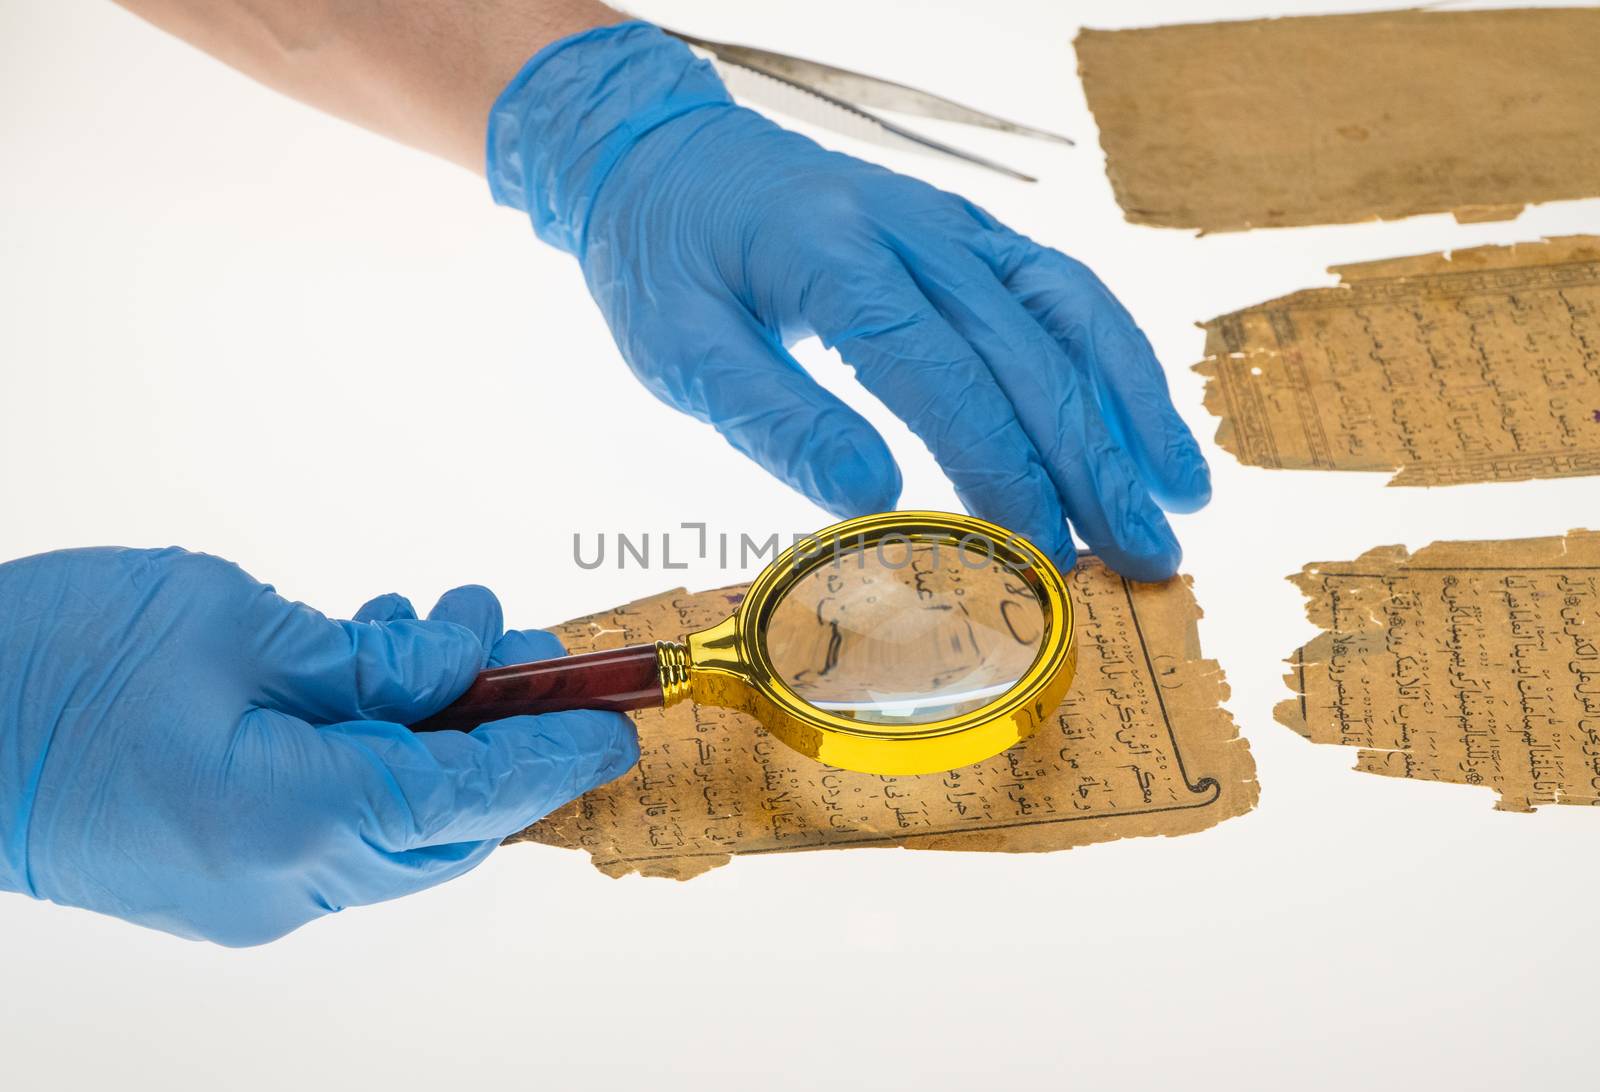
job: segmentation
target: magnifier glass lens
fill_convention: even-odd
[[[1045,631],[1044,610],[1030,586],[984,548],[954,542],[934,543],[885,541],[854,551],[843,551],[797,581],[770,614],[764,641],[775,672],[796,695],[820,710],[860,721],[888,725],[916,725],[962,715],[989,704],[1011,689],[1034,663]]]

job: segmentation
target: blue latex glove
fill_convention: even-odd
[[[1171,405],[1164,376],[1144,336],[1108,290],[1080,263],[1026,239],[962,198],[819,146],[733,103],[712,68],[655,27],[632,22],[563,39],[538,53],[503,92],[490,115],[487,169],[495,200],[528,212],[539,237],[574,254],[628,364],[647,387],[670,404],[714,425],[734,446],[827,509],[843,516],[895,507],[900,475],[884,441],[865,420],[813,381],[784,349],[812,333],[840,352],[866,386],[924,440],[972,512],[1021,532],[1065,565],[1075,560],[1068,524],[1113,567],[1138,579],[1162,579],[1175,572],[1181,551],[1160,509],[1192,511],[1210,498],[1210,474],[1193,438]]]
[[[418,891],[469,871],[503,838],[632,765],[638,751],[631,721],[617,713],[579,712],[507,719],[473,731],[414,734],[402,726],[448,705],[484,665],[560,655],[553,634],[501,631],[501,608],[488,590],[470,586],[447,594],[425,622],[397,595],[373,600],[353,622],[338,622],[281,597],[228,562],[195,553],[105,548],[51,553],[0,565],[0,888],[102,912],[180,935],[236,946],[267,942],[321,915]]]

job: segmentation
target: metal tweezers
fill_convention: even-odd
[[[1023,181],[1034,182],[1033,176],[914,132],[877,115],[866,107],[956,122],[1073,146],[1074,141],[1063,135],[1007,120],[916,88],[810,60],[747,46],[708,41],[671,30],[667,31],[713,61],[731,90],[748,100],[852,136],[861,137],[880,144],[905,146],[962,160]]]

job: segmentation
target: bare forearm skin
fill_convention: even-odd
[[[484,134],[488,113],[500,91],[530,56],[547,44],[589,28],[615,24],[626,16],[594,0],[116,0],[120,5],[266,85],[314,107],[481,173],[484,168]]]

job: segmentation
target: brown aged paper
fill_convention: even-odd
[[[1355,769],[1393,777],[1489,786],[1499,794],[1497,809],[1524,812],[1545,804],[1600,804],[1600,533],[1576,530],[1561,538],[1435,543],[1410,556],[1402,546],[1379,547],[1352,562],[1315,563],[1292,579],[1308,597],[1308,615],[1324,632],[1294,654],[1286,680],[1297,696],[1278,705],[1276,718],[1314,742],[1358,747]]]
[[[1079,670],[1059,715],[1032,738],[993,759],[949,773],[910,777],[875,776],[834,769],[792,752],[743,714],[685,703],[636,715],[642,752],[638,766],[622,778],[587,794],[513,838],[587,850],[602,873],[691,878],[741,854],[861,847],[1017,852],[1051,851],[1131,836],[1190,834],[1251,810],[1258,796],[1253,760],[1229,713],[1219,706],[1228,690],[1217,663],[1202,658],[1195,625],[1200,613],[1186,580],[1154,585],[1128,583],[1089,557],[1069,577],[1078,626]],[[721,621],[742,599],[743,586],[692,594],[678,590],[564,624],[555,630],[573,653],[680,636]]]
[[[1214,232],[1272,226],[1341,223],[1454,211],[1461,220],[1510,219],[1526,204],[1600,195],[1600,8],[1449,12],[1402,11],[1080,32],[1075,44],[1087,101],[1095,117],[1116,198],[1130,222]]]
[[[1600,473],[1600,237],[1577,236],[1504,247],[1488,247],[1335,267],[1341,286],[1303,291],[1206,322],[1206,359],[1194,369],[1206,378],[1205,406],[1221,419],[1216,442],[1248,465],[1300,469],[1400,471],[1388,484],[1410,486],[1565,477]]]

